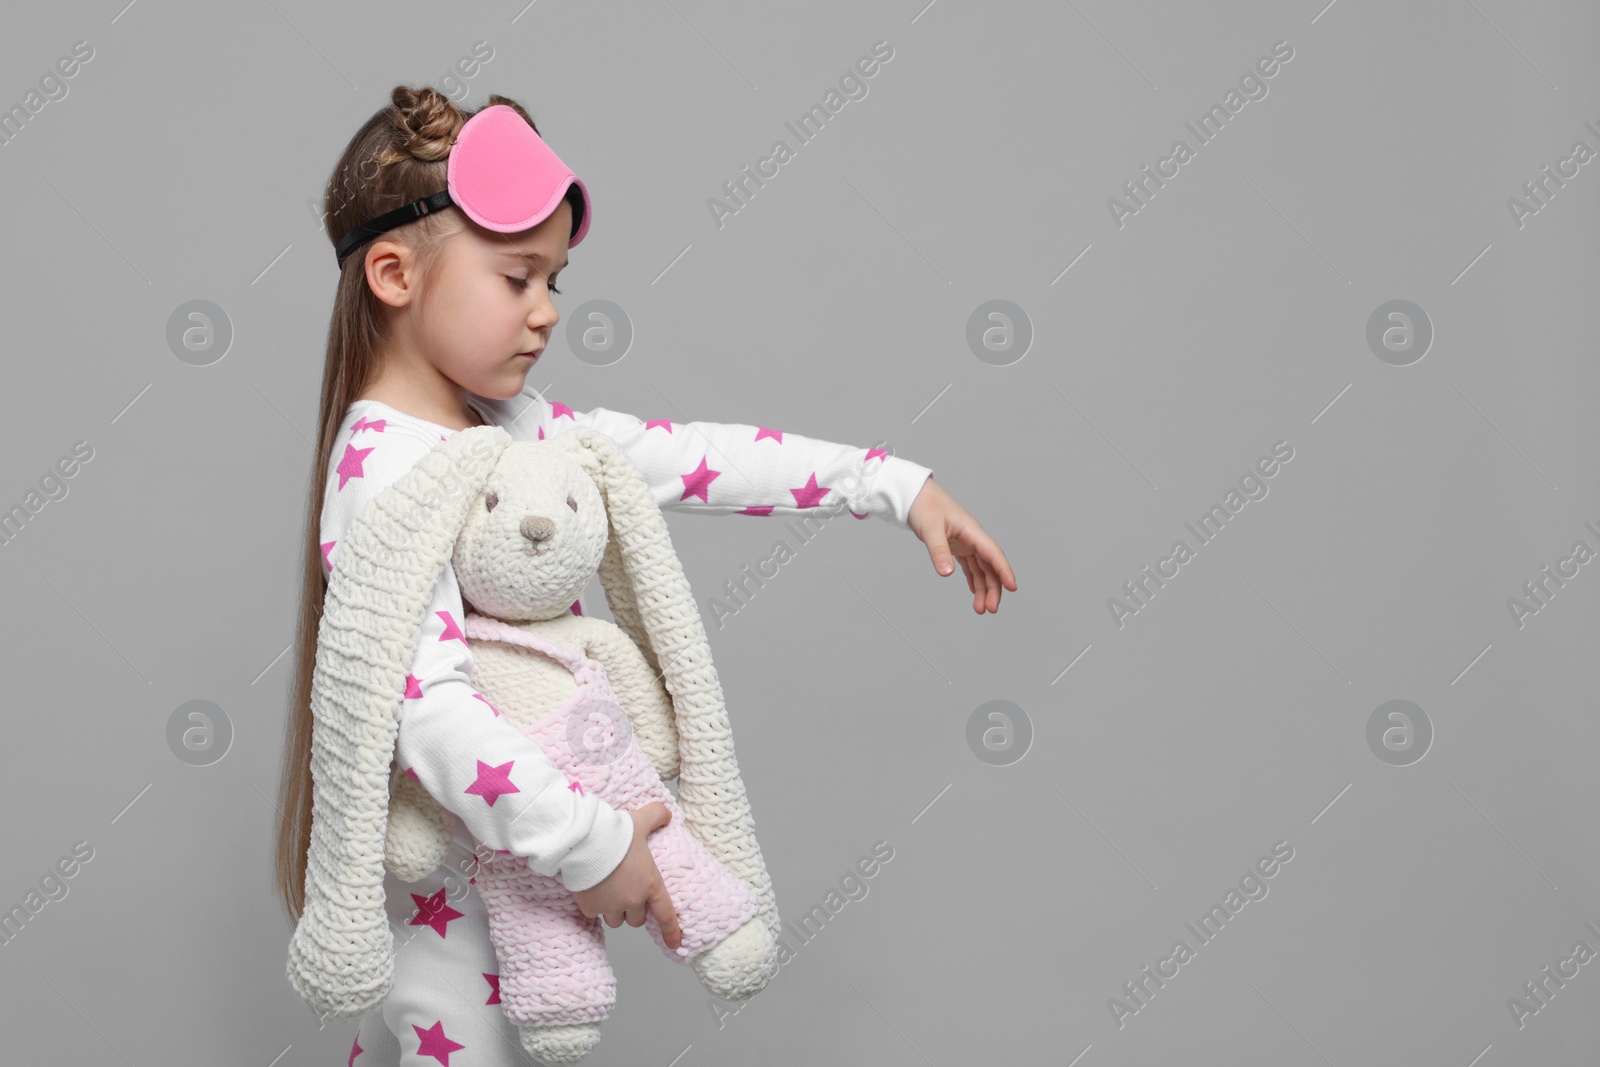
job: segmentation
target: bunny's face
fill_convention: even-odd
[[[463,595],[479,613],[512,623],[555,618],[567,612],[599,567],[609,533],[609,521],[603,500],[593,480],[569,451],[544,442],[515,442],[505,449],[468,516],[454,547],[452,563]]]

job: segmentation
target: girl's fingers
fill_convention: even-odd
[[[989,546],[991,551],[989,558],[991,565],[994,569],[998,580],[1003,576],[1006,587],[1012,591],[1016,591],[1017,585],[1012,570],[1002,551],[991,541]]]
[[[989,584],[993,599],[989,607],[991,613],[997,612],[1000,601],[1003,595],[1002,583],[999,575],[991,564],[986,560],[985,566],[989,576]]]
[[[992,613],[997,610],[1000,587],[998,580],[993,571],[986,561],[980,560],[980,569],[984,576],[986,593],[985,598],[987,610]]]
[[[681,944],[681,932],[676,913],[663,886],[662,891],[650,900],[650,908],[657,920],[664,941],[669,948],[676,950]]]
[[[974,595],[974,610],[977,611],[980,595],[980,588],[979,581],[981,577],[973,560],[969,557],[963,557],[961,561],[968,580],[969,591]]]
[[[1004,589],[1016,590],[1016,580],[1008,562],[997,544],[972,519],[970,527],[959,525],[947,529],[947,538],[942,546],[954,556],[967,577],[969,589],[974,595],[974,609],[976,613],[997,612]]]
[[[974,608],[977,613],[982,614],[984,604],[988,596],[989,583],[983,568],[981,560],[975,557],[971,571],[973,580],[975,597]]]
[[[991,579],[991,584],[998,586],[1003,583],[1008,588],[1015,592],[1016,586],[1015,579],[1005,555],[994,540],[985,533],[980,533],[977,541],[976,552],[986,567]]]
[[[997,586],[1003,584],[1014,591],[1016,587],[1014,574],[1005,555],[993,538],[979,527],[973,533],[971,539],[974,545],[974,551],[987,567],[992,583]]]

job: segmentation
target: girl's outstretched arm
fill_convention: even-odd
[[[735,423],[650,421],[601,407],[580,412],[527,388],[515,399],[485,401],[513,437],[539,440],[583,425],[612,437],[640,470],[660,508],[751,515],[793,515],[843,502],[857,519],[873,514],[897,525],[908,527],[926,544],[938,574],[949,575],[960,561],[978,614],[998,611],[1002,588],[1017,591],[1014,574],[1003,552],[972,516],[932,479],[932,469],[882,450],[824,441],[777,429]]]
[[[541,439],[581,427],[593,428],[612,438],[639,470],[661,509],[776,517],[802,515],[820,508],[846,507],[857,520],[873,515],[906,528],[909,510],[932,469],[891,454],[882,447],[865,447],[820,440],[782,429],[744,424],[643,418],[601,407],[579,412],[558,401],[545,400],[528,387],[516,399],[485,402],[515,439]]]

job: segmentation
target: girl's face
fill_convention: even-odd
[[[518,395],[539,351],[545,347],[560,316],[551,300],[552,284],[567,263],[567,245],[572,229],[572,207],[565,199],[549,217],[531,229],[513,234],[500,234],[466,221],[464,229],[447,240],[434,281],[421,296],[423,307],[416,323],[419,346],[437,370],[465,390],[487,398],[507,399]]]

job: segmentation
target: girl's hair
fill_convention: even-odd
[[[350,254],[341,269],[328,331],[318,425],[303,536],[302,587],[295,650],[293,685],[279,795],[280,819],[275,848],[275,885],[293,921],[298,922],[304,907],[304,886],[312,820],[312,781],[310,763],[313,720],[310,695],[326,582],[319,538],[327,475],[327,463],[348,407],[374,379],[379,368],[384,319],[380,303],[366,283],[364,245]],[[476,111],[463,111],[435,88],[395,87],[389,105],[372,114],[348,143],[325,190],[323,219],[330,243],[334,245],[359,223],[446,188],[447,156],[457,132]],[[406,243],[416,254],[423,293],[435,273],[446,239],[466,226],[458,209],[432,213],[381,236]],[[507,104],[538,129],[521,104],[493,94],[484,106]]]

